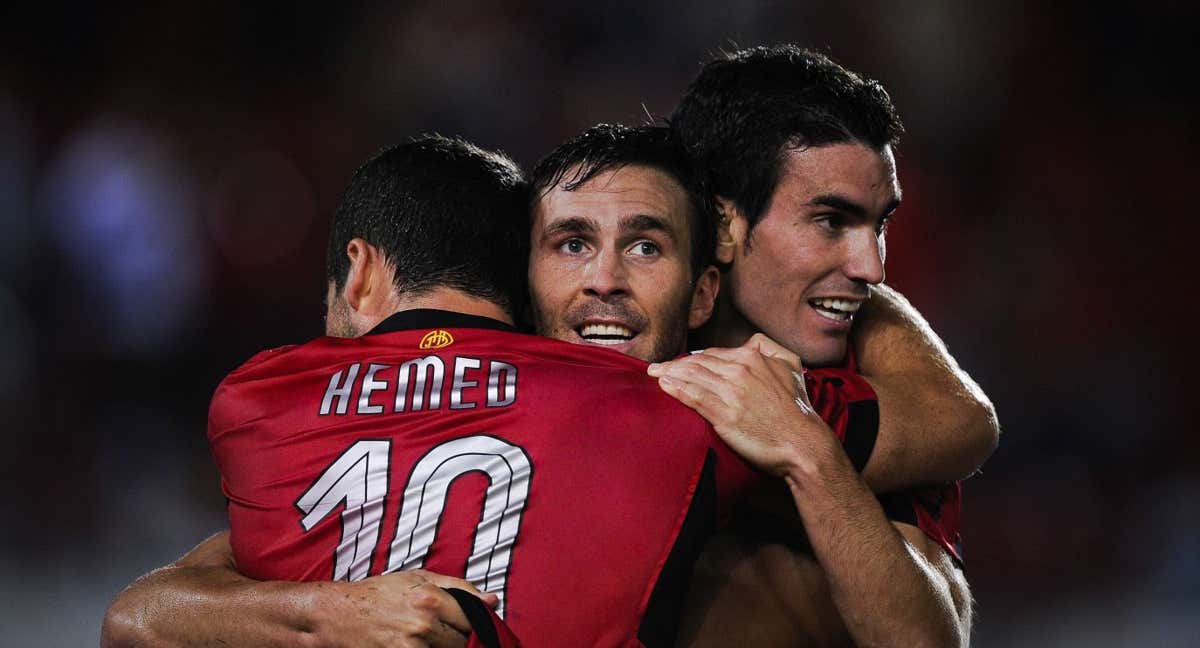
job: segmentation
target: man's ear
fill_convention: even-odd
[[[346,302],[356,314],[372,317],[387,309],[394,291],[393,272],[387,260],[377,248],[361,238],[354,238],[347,243],[346,252],[350,265],[343,291]]]
[[[708,266],[695,280],[688,317],[688,329],[694,329],[706,324],[711,317],[715,306],[715,301],[719,290],[720,274],[714,266]]]
[[[735,257],[735,252],[743,246],[748,226],[747,220],[740,210],[731,200],[718,196],[716,200],[719,219],[717,228],[716,245],[716,261],[724,267],[732,264]]]

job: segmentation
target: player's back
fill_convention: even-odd
[[[668,637],[682,589],[677,581],[716,515],[716,488],[729,497],[747,477],[701,418],[666,395],[644,373],[644,363],[616,354],[504,331],[449,327],[391,331],[352,340],[322,339],[297,347],[258,355],[225,380],[213,400],[209,434],[230,503],[231,540],[240,571],[255,578],[296,580],[355,579],[401,569],[421,568],[466,578],[501,597],[501,616],[528,645],[636,645],[636,635],[651,644]]]

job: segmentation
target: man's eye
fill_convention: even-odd
[[[575,254],[583,252],[585,245],[581,239],[573,238],[563,242],[560,246],[560,250],[568,253]]]
[[[840,231],[845,225],[845,218],[839,214],[824,214],[818,216],[814,219],[816,223],[825,228],[832,231]]]
[[[648,241],[639,241],[631,248],[631,252],[636,255],[645,256],[657,255],[660,251],[660,248],[655,243]]]

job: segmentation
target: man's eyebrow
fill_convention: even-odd
[[[868,210],[863,206],[838,194],[823,194],[815,197],[810,201],[810,205],[829,207],[864,219],[868,217]],[[889,202],[885,207],[881,216],[888,217],[898,208],[901,202],[898,197]]]
[[[621,231],[645,232],[646,231],[660,231],[669,237],[673,240],[675,235],[668,221],[664,218],[659,216],[642,214],[638,214],[623,218],[620,223],[620,227]]]
[[[598,228],[594,220],[582,217],[570,217],[555,221],[547,226],[542,233],[542,238],[547,238],[563,234],[575,234],[594,233]]]

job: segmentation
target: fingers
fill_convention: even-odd
[[[658,365],[651,365],[647,372],[653,376],[663,376],[681,377],[697,366],[703,367],[713,374],[736,386],[743,387],[753,390],[763,387],[778,387],[791,394],[796,392],[793,376],[794,367],[783,360],[765,356],[747,346],[729,349],[715,348],[707,349],[703,352]]]
[[[442,588],[427,581],[412,588],[406,595],[409,604],[417,613],[412,621],[411,631],[414,635],[430,639],[431,646],[447,645],[461,645],[462,636],[471,632],[470,623],[458,602]]]
[[[473,584],[469,581],[422,570],[415,570],[410,574],[418,574],[439,588],[454,588],[466,591],[478,597],[491,607],[494,608],[499,604],[499,597],[494,594],[486,592],[482,592]]]
[[[739,384],[747,383],[751,377],[749,368],[742,363],[722,358],[707,353],[689,356],[650,367],[647,372],[653,376],[667,376],[677,379],[707,383],[711,381],[714,384],[732,382]]]
[[[720,413],[732,407],[726,402],[727,382],[702,369],[694,367],[690,368],[675,368],[670,375],[664,374],[659,377],[660,388],[666,393],[694,410],[714,425],[720,425],[724,418]]]

